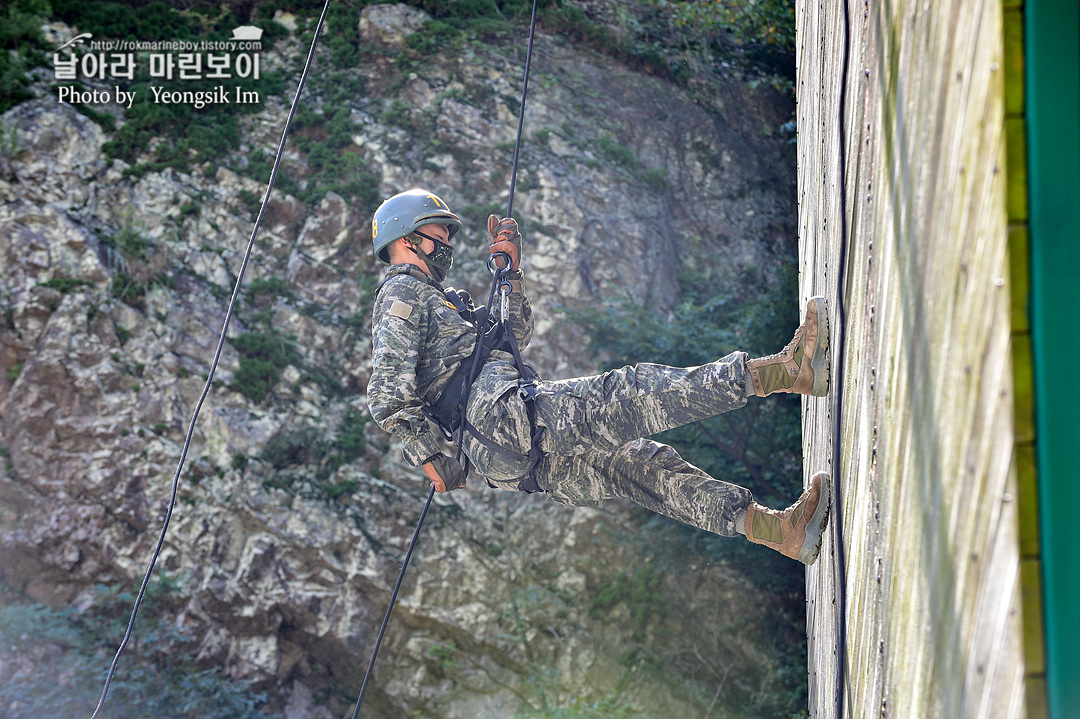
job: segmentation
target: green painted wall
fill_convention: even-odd
[[[1051,719],[1080,718],[1080,556],[1077,549],[1075,513],[1080,506],[1080,418],[1080,383],[1064,381],[1063,370],[1074,365],[1080,353],[1080,79],[1080,5],[1074,0],[1028,0],[1025,5],[1026,80],[1031,284],[1030,308],[1033,357],[1036,459],[1041,510],[1040,518],[1044,600],[1047,692]]]

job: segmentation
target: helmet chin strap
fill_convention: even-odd
[[[432,261],[428,254],[423,251],[421,247],[421,243],[416,242],[408,237],[404,237],[407,242],[407,247],[424,263],[426,272],[440,283],[446,278],[447,271]],[[429,239],[438,244],[437,239],[424,235],[418,232],[413,232],[425,239]]]

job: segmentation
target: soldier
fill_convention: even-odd
[[[673,448],[643,437],[742,407],[749,397],[789,391],[820,397],[828,393],[828,327],[824,298],[812,298],[794,338],[780,353],[755,360],[740,351],[701,366],[683,369],[644,362],[595,376],[553,381],[541,380],[515,358],[516,348],[504,343],[491,349],[479,364],[458,423],[463,423],[463,452],[493,488],[545,492],[550,499],[572,506],[595,506],[613,497],[624,497],[648,509],[723,536],[741,535],[809,565],[817,558],[831,502],[829,475],[819,472],[799,500],[781,512],[756,504],[749,489],[713,478],[681,458]],[[468,367],[478,340],[474,325],[462,315],[459,294],[441,285],[453,263],[452,239],[463,224],[439,196],[416,188],[386,199],[374,214],[372,232],[375,255],[390,266],[376,296],[373,312],[373,366],[368,388],[369,408],[379,426],[403,440],[405,461],[422,468],[439,493],[464,487],[467,471],[456,458],[443,454],[427,418],[441,417],[440,427],[450,422],[439,411],[459,383],[468,384]],[[514,219],[489,217],[490,252],[510,256],[509,326],[521,347],[527,346],[533,331],[532,314],[519,264],[521,236]]]

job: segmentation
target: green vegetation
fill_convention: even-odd
[[[98,111],[89,106],[79,103],[72,103],[72,105],[77,111],[95,122],[107,131],[111,131],[115,129],[115,118],[111,113]],[[79,86],[82,83],[72,83]]]
[[[608,135],[604,135],[595,140],[596,147],[610,160],[631,170],[636,170],[640,163],[636,155],[632,149],[618,143],[615,139]]]
[[[359,457],[365,449],[364,431],[366,416],[358,410],[348,409],[342,418],[332,439],[321,438],[316,430],[312,428],[282,431],[272,437],[266,444],[260,458],[278,470],[284,470],[303,465],[313,466],[315,470],[312,483],[303,482],[291,473],[281,473],[264,481],[264,486],[276,488],[295,493],[303,489],[306,495],[332,500],[356,491],[360,485],[351,478],[332,479],[339,468]]]
[[[317,437],[314,429],[306,428],[295,431],[285,431],[279,432],[269,439],[265,445],[261,454],[261,459],[275,468],[280,470],[289,467],[303,464],[309,461],[314,453]]]
[[[406,42],[408,50],[418,56],[455,51],[466,41],[501,39],[519,40],[527,32],[532,3],[527,0],[409,0],[409,4],[423,9],[434,17]],[[689,74],[685,64],[677,60],[669,60],[655,39],[647,35],[617,34],[606,26],[593,21],[571,0],[540,0],[538,12],[538,23],[543,30],[580,46],[586,46],[620,61],[633,68],[672,79],[681,83],[688,79]]]
[[[16,363],[7,369],[5,375],[8,381],[14,383],[20,374],[23,368],[23,363]]]
[[[113,325],[114,331],[121,346],[123,346],[130,339],[131,335],[129,330],[121,325],[114,323]]]
[[[300,357],[295,345],[295,338],[283,336],[273,332],[248,332],[231,341],[241,355],[239,367],[233,378],[232,388],[254,402],[261,402],[280,379],[280,371],[290,364],[299,363]]]
[[[277,276],[272,276],[268,278],[257,278],[252,280],[246,291],[248,300],[253,303],[259,305],[271,304],[279,298],[290,300],[294,298],[294,294],[288,282]]]
[[[669,189],[670,183],[666,168],[660,167],[642,170],[639,175],[649,186],[655,190],[662,191]]]
[[[39,283],[39,286],[51,288],[56,290],[63,294],[66,294],[78,290],[83,287],[92,286],[93,283],[87,280],[79,278],[73,278],[61,275],[52,278],[44,282]]]
[[[337,435],[332,444],[334,455],[341,464],[353,461],[361,455],[365,448],[364,429],[367,421],[365,413],[351,408],[345,414],[338,428]]]
[[[538,21],[543,30],[576,45],[587,47],[613,58],[631,68],[687,85],[691,75],[689,55],[694,52],[709,65],[718,57],[745,60],[760,71],[778,87],[788,88],[794,67],[795,16],[793,0],[757,0],[749,3],[742,0],[655,0],[619,7],[620,32],[591,19],[574,0],[541,0]],[[457,50],[465,40],[489,40],[495,38],[519,38],[526,32],[531,3],[523,0],[408,0],[409,4],[422,8],[435,17],[408,40],[407,49],[419,56]]]
[[[79,715],[96,704],[108,662],[123,635],[134,596],[116,585],[98,588],[93,604],[82,613],[74,608],[53,609],[40,604],[14,604],[0,608],[0,638],[6,651],[32,659],[34,669],[27,671],[18,663],[0,679],[0,703],[10,719],[30,719]],[[108,719],[142,716],[166,719],[269,719],[260,708],[266,701],[265,694],[254,692],[249,683],[225,678],[218,667],[198,667],[191,657],[193,635],[176,625],[174,616],[184,603],[173,580],[166,578],[151,582],[141,609],[139,639],[129,645],[121,671],[115,675],[102,716]],[[57,691],[57,678],[62,678],[63,691]]]
[[[27,71],[35,67],[46,65],[45,51],[49,49],[41,33],[41,27],[44,21],[52,13],[48,0],[0,0],[0,113],[4,113],[17,104],[34,96],[27,89],[29,84]]]
[[[715,57],[727,57],[754,68],[760,75],[751,81],[751,87],[767,82],[778,90],[790,93],[794,93],[795,21],[795,0],[757,0],[751,3],[739,0],[649,0],[657,5],[676,31],[684,47],[697,49],[699,55],[709,61]]]
[[[651,615],[663,615],[672,609],[664,604],[664,596],[661,592],[661,576],[653,566],[644,565],[632,573],[621,571],[610,581],[599,587],[591,602],[590,611],[594,618],[601,618],[617,604],[623,602],[628,606],[640,633],[644,630],[644,626]],[[644,637],[636,636],[639,641]]]
[[[359,43],[358,18],[357,5],[346,2],[334,2],[328,9],[326,21],[327,33],[327,39],[331,54],[331,64],[335,67],[340,69],[352,66],[358,53]]]
[[[113,235],[99,235],[100,242],[116,257],[115,264],[121,268],[116,270],[109,288],[111,295],[137,309],[145,310],[145,295],[150,288],[156,286],[176,289],[177,281],[164,270],[168,259],[168,252],[163,248],[157,246],[139,232],[128,217]]]
[[[0,177],[6,178],[13,173],[11,163],[19,153],[19,144],[17,128],[6,122],[0,123]]]
[[[442,20],[434,19],[426,21],[420,30],[407,38],[406,46],[420,55],[431,55],[442,52],[451,52],[461,46],[463,39],[463,34],[458,28],[451,24]]]
[[[325,478],[342,466],[360,456],[365,448],[363,433],[367,417],[358,410],[350,409],[344,415],[332,440],[326,441],[320,438],[313,428],[279,432],[266,443],[261,458],[276,469],[280,469],[303,464],[318,464],[320,478]]]
[[[718,42],[722,34],[727,34],[732,42],[740,46],[760,50],[765,49],[784,54],[793,54],[795,50],[795,8],[793,0],[758,0],[749,3],[742,0],[678,0],[664,3],[672,9],[672,17],[679,27]]]
[[[540,16],[544,29],[574,44],[588,46],[621,62],[631,68],[670,79],[680,84],[685,84],[690,76],[689,70],[684,63],[670,59],[657,38],[650,38],[646,32],[637,38],[631,32],[619,36],[606,26],[593,21],[578,7],[569,0],[559,0],[544,9]]]
[[[455,642],[451,641],[445,644],[434,644],[428,651],[428,657],[432,659],[436,660],[439,673],[444,676],[455,668],[461,664],[454,657],[457,648]]]
[[[294,147],[304,153],[311,172],[305,179],[307,184],[302,188],[294,178],[279,175],[278,188],[312,205],[321,200],[327,192],[333,191],[348,200],[373,208],[379,203],[378,178],[368,171],[352,138],[356,130],[347,107],[340,107],[328,115],[309,109],[298,111],[291,140]],[[339,84],[348,84],[348,78],[332,74],[328,82]]]
[[[609,162],[625,168],[642,180],[652,189],[660,191],[667,190],[670,185],[666,168],[662,167],[652,168],[644,168],[633,149],[621,144],[610,134],[606,134],[592,141],[587,144],[597,149]],[[587,146],[583,140],[575,143],[582,147]],[[600,163],[594,161],[588,164],[596,165]]]

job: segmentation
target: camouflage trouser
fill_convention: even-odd
[[[735,533],[735,515],[752,501],[750,490],[714,478],[681,458],[673,448],[644,437],[742,407],[746,402],[744,387],[746,353],[737,352],[711,363],[690,369],[644,363],[589,377],[539,382],[535,405],[537,425],[544,428],[539,440],[543,456],[532,476],[552,500],[572,506],[595,506],[610,498],[625,497],[645,508],[715,533],[733,537]],[[475,422],[485,435],[502,441],[511,426],[523,429],[519,397],[510,391]],[[498,482],[496,465],[482,448],[472,443],[469,453],[488,477]]]

